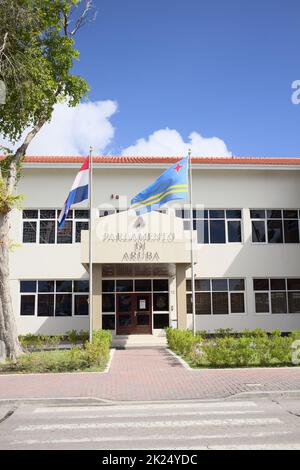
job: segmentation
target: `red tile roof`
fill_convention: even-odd
[[[300,158],[292,158],[288,157],[284,158],[256,157],[228,157],[224,158],[220,157],[196,157],[192,157],[192,162],[196,164],[215,165],[213,164],[224,165],[288,165],[300,165]],[[139,156],[93,156],[93,162],[99,164],[144,164],[151,163],[155,164],[172,163],[178,161],[181,157]],[[52,164],[61,163],[63,164],[68,163],[82,163],[85,157],[77,156],[27,156],[25,159],[25,163],[34,163],[44,164],[54,163]],[[4,159],[0,156],[0,160]]]

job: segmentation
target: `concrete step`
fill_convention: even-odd
[[[156,347],[165,348],[167,345],[166,336],[142,335],[114,335],[112,341],[112,347],[117,348],[149,348]]]

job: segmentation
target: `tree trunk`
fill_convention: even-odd
[[[18,340],[18,335],[15,317],[14,315],[10,293],[9,276],[9,218],[10,210],[0,206],[0,341],[4,342],[6,350],[6,356],[14,361],[22,353],[22,349]],[[32,140],[39,131],[45,122],[45,119],[41,119],[31,131],[26,136],[21,146],[16,151],[11,162],[7,179],[7,193],[10,194],[14,193],[18,178],[18,167],[25,155],[28,147]],[[2,176],[0,167],[0,179]]]
[[[15,361],[18,355],[22,354],[22,350],[18,340],[17,328],[11,300],[9,280],[9,213],[0,212],[0,339],[4,342],[6,349],[6,356]]]

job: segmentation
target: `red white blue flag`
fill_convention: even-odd
[[[88,199],[89,197],[89,155],[85,160],[80,170],[75,179],[69,194],[65,202],[63,209],[62,209],[58,219],[58,228],[63,229],[69,210],[72,204],[76,204]]]

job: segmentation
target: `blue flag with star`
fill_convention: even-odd
[[[184,199],[188,196],[188,157],[185,157],[171,166],[165,171],[148,187],[137,194],[131,201],[131,208],[135,209],[138,215],[158,209],[162,205],[171,200]]]

